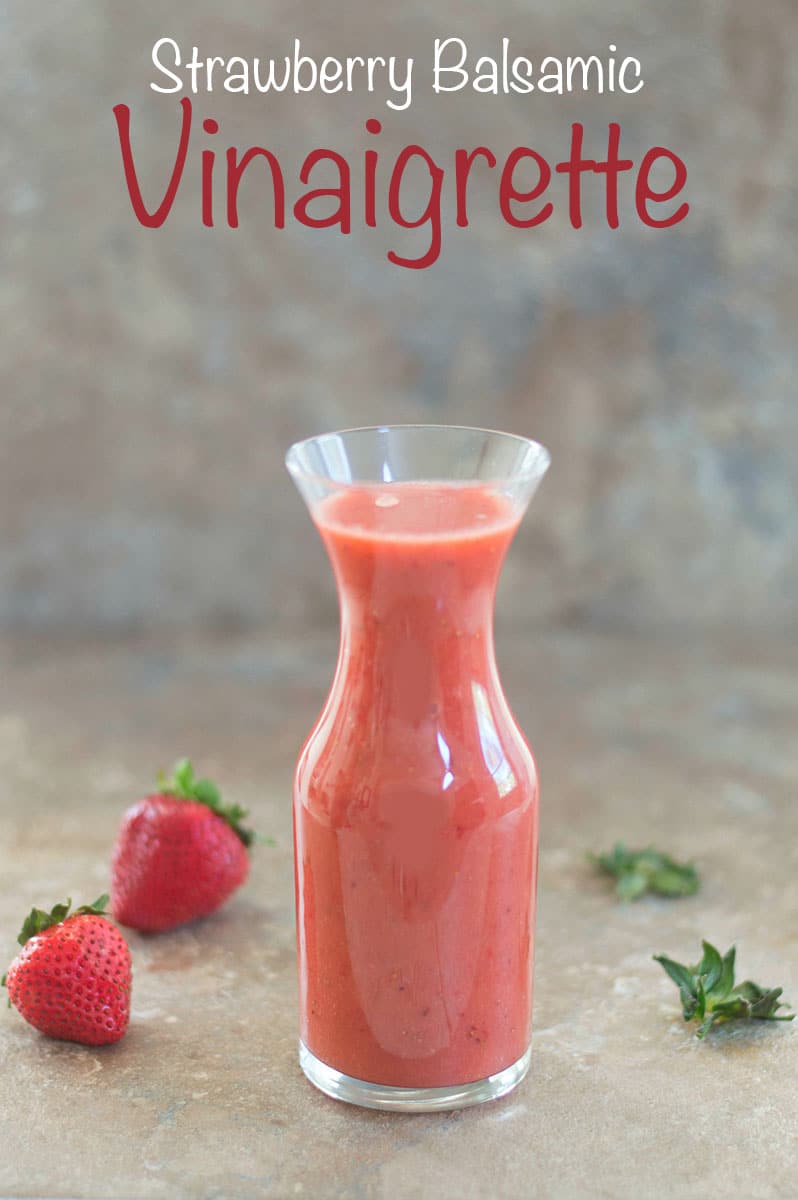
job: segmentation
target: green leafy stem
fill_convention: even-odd
[[[184,758],[175,763],[171,778],[162,773],[158,776],[158,785],[162,793],[197,802],[207,806],[230,826],[246,847],[250,847],[256,839],[256,833],[242,824],[248,815],[248,810],[236,804],[225,805],[222,801],[220,790],[213,781],[203,778],[196,778],[192,764],[189,760]]]
[[[681,863],[652,847],[637,851],[628,850],[623,842],[617,842],[610,853],[588,856],[589,860],[600,870],[616,879],[616,894],[624,901],[636,900],[648,892],[671,898],[693,895],[699,890],[700,880],[696,869],[692,863]]]
[[[714,1024],[739,1019],[791,1021],[795,1014],[779,1015],[777,1010],[790,1006],[781,1001],[782,987],[766,989],[747,979],[735,986],[735,946],[722,957],[716,948],[706,941],[702,941],[703,955],[700,963],[695,966],[682,965],[664,955],[655,955],[653,959],[660,964],[679,990],[685,1021],[696,1020],[700,1021],[696,1036],[703,1039]]]

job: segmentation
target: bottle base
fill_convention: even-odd
[[[477,1081],[443,1087],[401,1087],[382,1085],[358,1079],[339,1072],[316,1057],[300,1039],[299,1046],[299,1063],[307,1079],[317,1088],[332,1098],[363,1107],[388,1111],[419,1112],[442,1111],[462,1108],[494,1100],[509,1093],[522,1081],[528,1072],[531,1058],[531,1046],[521,1058],[502,1071]]]

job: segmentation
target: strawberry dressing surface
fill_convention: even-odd
[[[520,518],[508,498],[484,485],[393,483],[347,488],[319,503],[313,516],[334,566],[342,609],[342,637],[338,666],[329,699],[300,756],[295,785],[295,837],[302,1032],[304,1044],[323,1062],[359,1079],[395,1086],[445,1086],[478,1080],[509,1066],[525,1053],[529,1042],[533,913],[537,859],[537,780],[533,759],[502,694],[493,655],[492,612],[499,570]]]

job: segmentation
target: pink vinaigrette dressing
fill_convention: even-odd
[[[523,511],[497,488],[473,482],[346,485],[312,506],[312,514],[334,567],[341,604],[341,651],[329,699],[300,756],[295,785],[295,832],[302,1041],[310,1052],[337,1072],[392,1088],[439,1088],[482,1080],[518,1062],[529,1048],[532,950],[538,835],[538,790],[534,760],[504,698],[495,665],[492,628],[494,597],[501,566]]]

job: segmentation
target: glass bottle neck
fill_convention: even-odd
[[[346,563],[332,554],[340,591],[341,641],[335,688],[339,696],[346,691],[352,704],[367,697],[387,714],[419,728],[442,714],[473,707],[476,694],[491,695],[499,689],[494,653],[493,616],[496,587],[504,551],[479,562],[463,563],[457,555],[428,555],[412,565],[407,557],[375,564],[367,580],[351,578]]]
[[[485,687],[495,678],[492,625],[495,594],[501,567],[521,515],[501,494],[482,489],[396,485],[392,490],[360,489],[337,497],[325,520],[317,521],[336,575],[341,611],[341,646],[337,683],[390,700],[393,711],[416,712],[433,694],[446,692],[450,703],[470,679]]]

